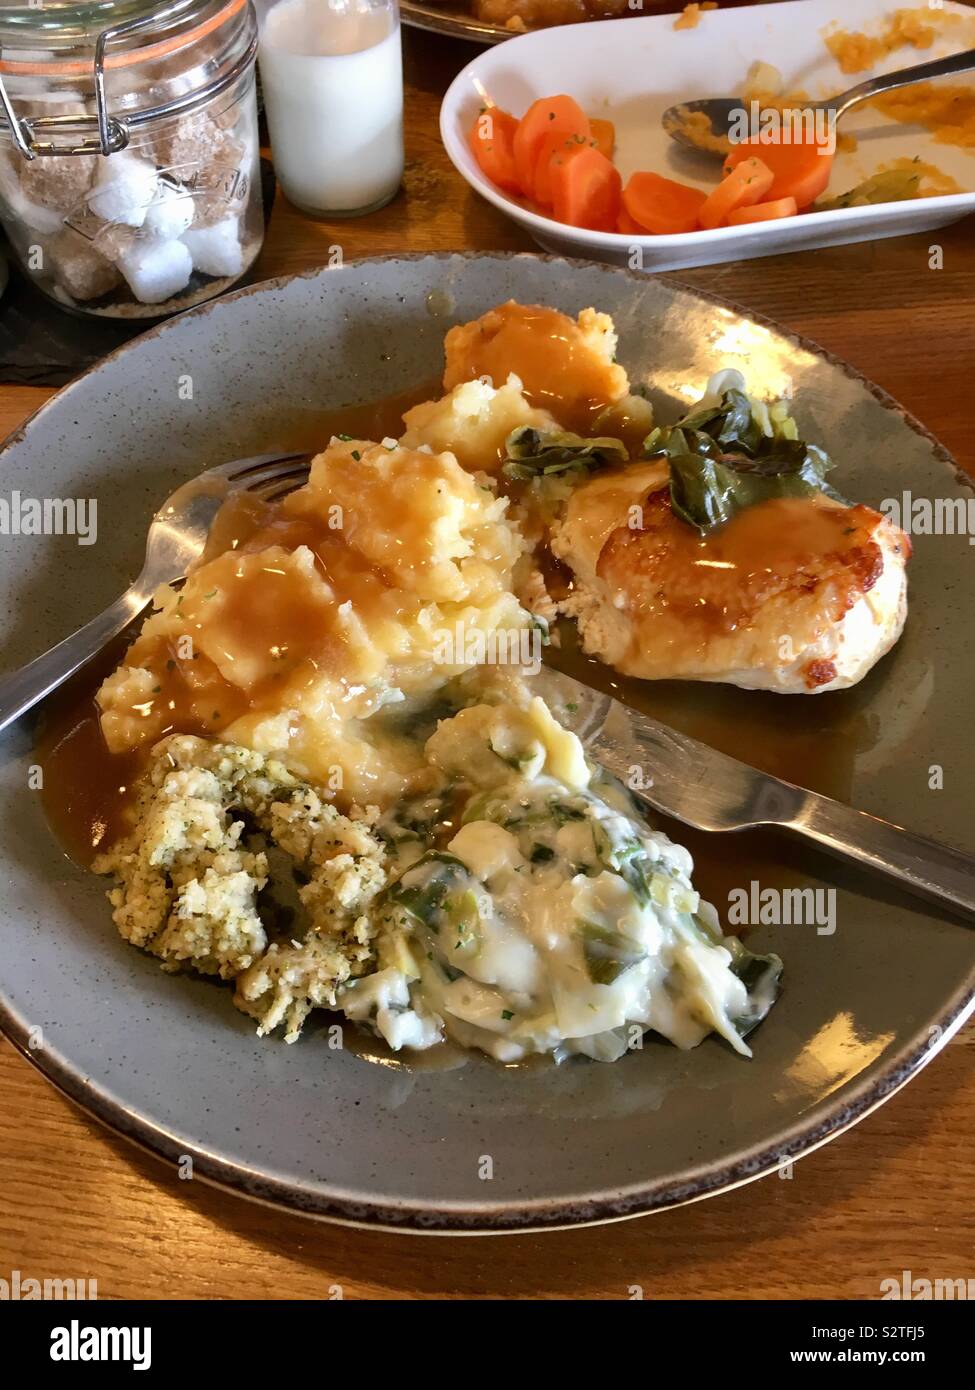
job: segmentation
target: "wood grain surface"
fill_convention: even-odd
[[[928,1279],[974,1277],[972,1194],[975,1177],[975,1030],[970,1026],[904,1091],[843,1138],[796,1164],[791,1177],[774,1176],[713,1200],[609,1227],[527,1236],[456,1239],[395,1236],[328,1227],[253,1205],[177,1174],[104,1131],[57,1094],[6,1042],[0,1043],[0,1276],[96,1278],[100,1297],[191,1298],[575,1298],[682,1297],[878,1297],[881,1280],[907,1271]],[[975,475],[975,218],[940,232],[683,272],[679,279],[768,315],[850,362],[897,398]],[[526,236],[469,191],[446,160],[437,132],[438,105],[450,79],[477,51],[464,43],[406,30],[407,166],[404,190],[386,210],[356,222],[314,223],[277,199],[258,273],[268,277],[315,267],[339,244],[345,257],[420,250],[531,250]],[[12,430],[51,393],[37,388],[0,386],[0,435]],[[934,245],[942,247],[943,269],[929,268]]]

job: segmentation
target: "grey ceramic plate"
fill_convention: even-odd
[[[193,1154],[196,1173],[248,1195],[332,1219],[419,1230],[516,1230],[623,1217],[705,1196],[767,1172],[838,1133],[897,1089],[947,1041],[973,1007],[973,936],[968,928],[782,842],[788,871],[814,886],[838,888],[835,933],[821,936],[813,927],[758,928],[754,943],[778,948],[787,963],[786,988],[745,1062],[715,1040],[690,1053],[652,1044],[609,1067],[580,1061],[555,1069],[505,1070],[476,1057],[459,1069],[410,1073],[329,1049],[321,1027],[294,1046],[258,1040],[221,987],[167,975],[116,937],[99,882],[72,867],[48,832],[37,793],[28,789],[32,731],[19,727],[2,742],[0,1020],[6,1033],[56,1085],[109,1125],[170,1159]],[[843,461],[842,490],[875,504],[908,486],[917,497],[965,494],[949,458],[920,427],[844,365],[731,307],[622,270],[525,255],[380,259],[254,287],[165,324],[112,356],[49,402],[2,450],[3,495],[98,498],[99,541],[86,549],[69,538],[0,538],[3,666],[11,668],[63,636],[115,596],[138,568],[149,514],[175,483],[204,467],[310,432],[322,407],[393,394],[437,373],[447,323],[472,317],[509,296],[577,309],[593,304],[613,313],[621,334],[620,358],[671,416],[718,366],[741,365],[759,392],[775,393],[791,382],[801,429]],[[652,692],[673,719],[733,744],[741,728],[758,732],[754,756],[809,775],[859,806],[975,851],[967,791],[975,781],[975,740],[962,734],[971,698],[972,549],[961,536],[917,539],[908,630],[897,650],[854,692],[803,699],[677,685]],[[738,879],[748,884],[754,841],[740,838],[721,846]],[[944,767],[944,790],[928,791],[930,766]]]

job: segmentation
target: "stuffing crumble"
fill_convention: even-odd
[[[115,875],[116,885],[109,893],[115,923],[124,939],[158,957],[167,971],[186,967],[236,983],[235,1004],[258,1021],[261,1035],[286,1022],[286,1039],[293,1042],[311,1008],[334,1006],[337,989],[372,963],[374,930],[366,909],[386,884],[385,847],[369,826],[378,813],[374,807],[344,815],[278,762],[246,748],[177,734],[156,745],[138,797],[135,829],[93,864],[96,872]],[[305,922],[301,940],[270,941],[257,901],[269,881],[268,855],[273,846],[290,857],[300,883],[296,893]],[[258,834],[265,840],[265,848],[248,847]]]

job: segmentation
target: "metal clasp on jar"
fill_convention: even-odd
[[[0,102],[17,149],[28,161],[40,156],[111,154],[124,149],[129,143],[131,131],[150,121],[193,110],[232,84],[256,57],[257,41],[256,36],[231,69],[215,78],[205,86],[172,101],[121,118],[109,114],[105,89],[106,50],[109,44],[139,31],[150,29],[180,15],[192,7],[198,0],[175,0],[151,14],[102,30],[96,41],[93,69],[96,114],[92,116],[62,115],[18,118],[0,74]],[[39,138],[38,132],[68,132],[97,132],[73,144],[61,144]]]

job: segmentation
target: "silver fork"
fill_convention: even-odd
[[[193,562],[202,554],[213,520],[226,498],[235,492],[250,491],[272,501],[297,487],[308,475],[311,453],[267,454],[214,466],[175,490],[155,514],[149,527],[144,565],[137,579],[112,605],[73,634],[15,672],[0,678],[0,732],[69,678],[146,608],[157,588],[185,576]]]
[[[763,827],[781,828],[815,842],[820,848],[892,878],[911,893],[944,903],[966,914],[975,916],[975,858],[888,822],[759,771],[630,708],[561,673],[544,667],[532,684],[559,715],[564,708],[582,712],[589,755],[627,785],[636,798],[656,810],[702,831],[726,832]]]

